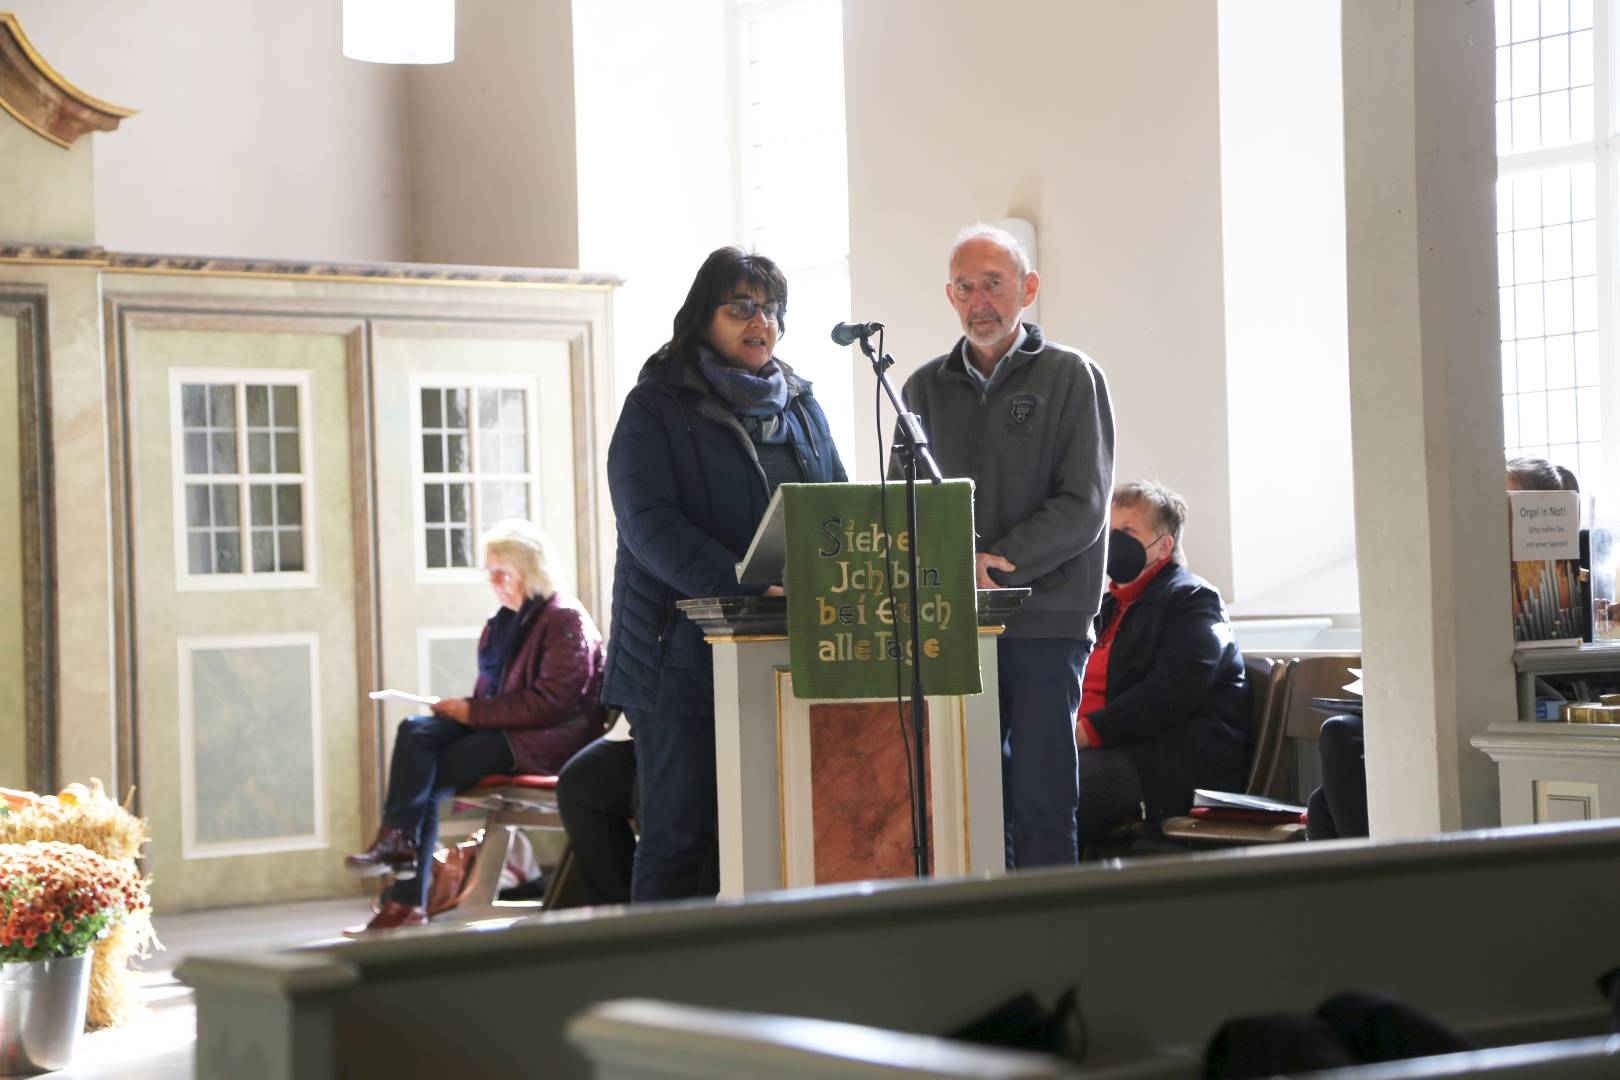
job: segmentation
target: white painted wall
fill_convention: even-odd
[[[1340,57],[1340,0],[1223,0],[1218,6],[1222,215],[1233,581],[1228,600],[1237,613],[1268,615],[1353,612],[1358,609],[1351,456],[1346,316],[1343,109]]]
[[[620,397],[629,390],[644,360],[670,336],[671,323],[701,262],[712,249],[738,240],[730,102],[732,24],[729,0],[574,0],[573,14],[580,265],[611,270],[629,279],[614,297],[615,390]]]
[[[1107,374],[1116,409],[1118,477],[1154,477],[1184,492],[1193,507],[1187,542],[1193,568],[1229,593],[1233,583],[1222,263],[1216,13],[1214,5],[1007,0],[987,22],[984,5],[968,0],[890,0],[884,3],[845,3],[845,58],[850,180],[852,296],[856,317],[886,321],[899,377],[953,345],[961,330],[943,294],[948,246],[959,226],[1016,215],[1034,221],[1039,232],[1042,324],[1051,338],[1091,353]],[[862,372],[856,381],[856,444],[864,475],[873,475],[876,450],[869,410],[872,376]]]
[[[560,267],[578,267],[573,41],[570,0],[457,0],[456,62],[408,68],[413,241],[410,258],[423,262]]]
[[[342,56],[339,0],[283,0],[275,4],[185,0],[109,3],[96,0],[11,0],[7,5],[44,58],[67,79],[97,98],[141,110],[113,134],[95,134],[97,242],[115,250],[304,259],[403,259],[409,254],[409,212],[404,75],[400,69],[347,60]]]

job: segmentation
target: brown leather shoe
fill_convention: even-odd
[[[366,924],[346,928],[341,932],[348,937],[357,937],[374,932],[400,929],[426,925],[429,919],[426,909],[419,906],[412,906],[394,901],[385,901],[375,916]]]
[[[364,877],[393,873],[397,880],[410,880],[416,876],[417,852],[415,844],[399,829],[387,826],[381,826],[373,843],[366,851],[345,857],[345,868],[351,872]]]

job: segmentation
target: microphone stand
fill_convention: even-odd
[[[906,493],[907,526],[910,539],[908,554],[910,618],[910,644],[912,663],[910,726],[912,734],[912,773],[915,876],[920,879],[929,875],[928,800],[926,782],[924,695],[921,673],[920,616],[918,589],[919,567],[916,488],[919,462],[926,469],[931,483],[940,483],[943,478],[928,449],[928,440],[919,416],[905,410],[885,372],[894,364],[893,356],[886,354],[879,356],[864,333],[859,339],[861,350],[871,362],[878,381],[886,393],[897,415],[899,432],[893,447],[902,464]]]

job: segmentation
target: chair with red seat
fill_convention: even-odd
[[[456,795],[456,806],[484,808],[483,841],[474,865],[473,880],[455,908],[444,913],[443,919],[460,922],[558,907],[564,886],[571,876],[572,854],[566,843],[557,866],[547,882],[544,894],[540,901],[499,901],[500,877],[511,848],[513,831],[519,828],[563,832],[563,825],[554,796],[557,785],[556,775],[490,775],[474,787]]]

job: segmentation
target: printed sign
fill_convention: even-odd
[[[1515,491],[1509,493],[1512,522],[1512,559],[1517,560],[1579,559],[1579,496],[1575,491],[1554,491]]]
[[[919,485],[917,537],[908,532],[903,484],[783,485],[786,533],[788,625],[795,695],[807,699],[894,698],[898,681],[902,693],[909,694],[913,656],[911,637],[910,554],[916,544],[921,669],[925,693],[958,695],[981,693],[974,567],[971,481],[957,480]]]
[[[1516,491],[1508,493],[1511,519],[1513,617],[1515,640],[1521,644],[1577,644],[1581,640],[1584,624],[1583,609],[1587,603],[1579,566],[1579,498],[1574,491]]]

